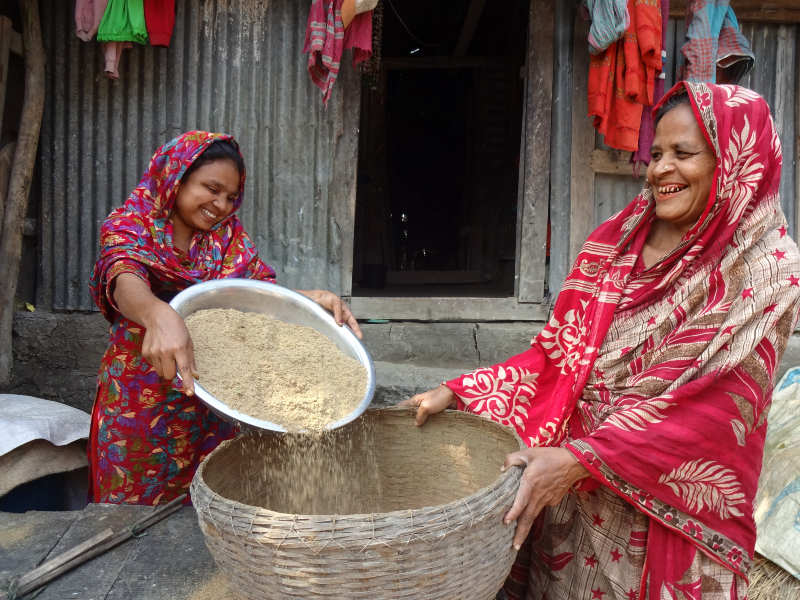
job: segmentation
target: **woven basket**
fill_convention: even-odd
[[[525,447],[513,431],[487,419],[451,411],[432,416],[422,428],[415,428],[411,409],[393,408],[367,412],[362,419],[329,435],[324,452],[332,457],[331,469],[347,468],[349,495],[330,498],[331,478],[321,469],[310,476],[296,458],[304,453],[287,454],[285,436],[248,434],[222,444],[200,466],[190,489],[208,548],[238,595],[248,599],[329,598],[491,600],[502,586],[515,558],[512,541],[515,523],[505,526],[501,519],[514,500],[522,470],[516,466],[501,475],[499,468],[506,454]],[[299,514],[281,490],[292,482],[290,477],[313,488],[305,502],[364,508],[364,514]]]

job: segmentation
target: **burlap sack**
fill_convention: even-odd
[[[46,440],[36,439],[14,449],[0,457],[0,496],[4,495],[18,486],[44,476],[73,470],[87,466],[86,440],[77,440],[63,446],[57,446]]]

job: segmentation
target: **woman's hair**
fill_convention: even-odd
[[[237,168],[241,179],[245,170],[245,166],[242,156],[233,143],[228,140],[220,140],[218,139],[208,146],[194,161],[187,169],[181,178],[186,181],[198,169],[206,165],[223,160],[232,162]]]
[[[659,122],[669,111],[682,104],[690,105],[690,100],[688,95],[684,90],[671,96],[657,111],[654,120],[654,127],[657,127]]]

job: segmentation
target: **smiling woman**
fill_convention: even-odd
[[[186,253],[195,230],[208,231],[227,217],[235,210],[234,204],[239,194],[242,176],[246,170],[241,156],[231,143],[224,140],[217,140],[211,144],[187,170],[181,181],[186,182],[179,186],[175,204],[170,216],[173,226],[173,244]]]
[[[259,259],[257,251],[235,214],[242,203],[246,176],[244,161],[232,136],[197,131],[186,133],[160,148],[126,203],[108,216],[101,229],[101,255],[92,274],[91,289],[95,302],[112,325],[109,344],[100,368],[89,443],[90,485],[94,502],[159,505],[187,492],[197,466],[213,448],[236,433],[230,425],[217,418],[195,399],[193,378],[198,376],[191,337],[181,317],[167,304],[175,294],[193,284],[214,279],[234,277],[275,281],[275,271]],[[333,313],[339,324],[347,323],[360,336],[358,325],[346,305],[335,294],[322,290],[300,291]]]
[[[647,170],[647,180],[654,196],[656,221],[652,225],[641,255],[644,267],[648,268],[669,254],[703,214],[710,205],[713,176],[717,161],[714,151],[707,142],[696,120],[687,93],[674,95],[658,111],[655,118],[656,132],[651,151],[652,159]]]
[[[781,145],[765,100],[746,88],[680,82],[660,104],[647,186],[629,205],[594,231],[583,247],[554,306],[551,321],[533,341],[531,349],[498,365],[480,369],[404,402],[418,407],[417,424],[447,407],[474,412],[515,428],[530,448],[507,456],[504,464],[525,466],[520,489],[505,522],[517,521],[514,545],[521,551],[504,589],[511,600],[587,598],[657,600],[664,598],[739,600],[747,597],[747,574],[753,560],[756,532],[752,508],[760,472],[774,375],[800,312],[800,252],[789,236],[777,194],[781,172]]]

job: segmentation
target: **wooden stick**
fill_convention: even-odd
[[[87,561],[103,553],[135,536],[149,527],[180,509],[183,501],[188,496],[184,494],[167,504],[135,522],[106,541],[90,547],[87,546],[89,540],[50,561],[56,565],[49,570],[32,577],[36,571],[41,571],[48,563],[27,574],[20,579],[16,593],[20,597],[27,594]],[[82,553],[75,555],[74,551],[81,546],[85,547]],[[72,559],[60,560],[67,554],[73,555]]]
[[[2,118],[4,110],[5,99],[8,76],[8,70],[10,47],[10,34],[12,30],[12,21],[7,17],[3,15],[0,18],[0,135],[2,132]]]
[[[22,577],[18,583],[18,587],[24,587],[29,583],[66,563],[110,538],[114,535],[112,528],[108,528],[98,534],[37,567]]]
[[[25,87],[21,118],[16,141],[16,147],[0,237],[0,329],[0,384],[10,380],[12,366],[12,338],[14,303],[16,293],[24,224],[29,198],[43,112],[45,89],[45,52],[43,47],[38,4],[38,0],[19,0],[20,15],[23,26],[23,43],[25,67]]]

